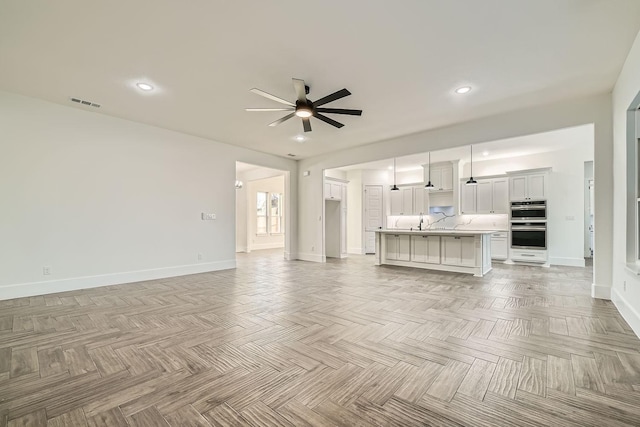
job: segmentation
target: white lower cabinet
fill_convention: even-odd
[[[446,265],[467,266],[476,266],[475,253],[475,241],[474,237],[468,236],[441,236],[441,263]]]
[[[506,260],[508,257],[508,232],[497,232],[491,235],[491,258],[497,260]]]
[[[412,244],[411,253],[411,261],[416,262],[425,263],[440,264],[440,236],[412,236],[411,240]]]
[[[405,261],[410,261],[410,245],[411,247],[410,238],[412,236],[406,235],[398,235],[386,234],[386,259],[392,260]]]
[[[531,250],[511,249],[510,255],[510,259],[514,261],[528,262],[537,263],[547,263],[547,250]]]

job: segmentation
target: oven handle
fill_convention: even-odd
[[[526,210],[541,209],[545,209],[546,207],[546,205],[528,205],[526,206],[511,206],[511,209],[514,210]]]
[[[511,229],[517,231],[546,231],[546,226],[518,226],[512,225]]]

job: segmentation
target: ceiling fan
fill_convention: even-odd
[[[306,96],[309,92],[309,88],[302,79],[293,78],[293,85],[298,99],[293,103],[268,93],[256,88],[249,90],[256,94],[286,105],[286,108],[247,108],[246,111],[291,111],[291,113],[269,124],[269,126],[275,126],[295,116],[302,118],[304,132],[311,132],[310,117],[314,117],[337,128],[341,128],[345,125],[336,121],[320,113],[337,114],[342,114],[360,116],[363,110],[330,108],[323,108],[321,106],[352,94],[346,89],[342,89],[315,101],[309,100]]]

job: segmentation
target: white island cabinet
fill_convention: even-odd
[[[392,265],[455,272],[468,273],[481,277],[491,270],[491,235],[494,231],[440,230],[404,230],[390,229],[390,230],[376,230],[376,265]]]

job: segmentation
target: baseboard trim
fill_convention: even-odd
[[[610,286],[598,285],[594,283],[591,286],[591,296],[594,298],[600,299],[611,300],[611,292],[612,288]]]
[[[578,258],[556,257],[550,257],[550,264],[553,265],[567,266],[580,267],[585,267],[585,262],[584,258]]]
[[[314,262],[321,262],[319,263],[325,262],[325,259],[323,255],[312,253],[298,253],[297,258],[298,260]]]
[[[102,275],[79,277],[57,280],[25,283],[0,286],[0,300],[26,297],[98,287],[110,285],[122,284],[180,276],[236,268],[236,261],[234,259],[221,261],[178,266]]]
[[[252,251],[254,250],[273,249],[281,248],[284,249],[284,243],[264,243],[262,244],[252,244],[249,249]]]
[[[640,313],[633,308],[616,288],[615,288],[611,290],[612,301],[622,316],[627,322],[637,336],[640,337]]]
[[[352,247],[347,249],[347,253],[352,254],[364,254],[363,248],[361,247]]]

